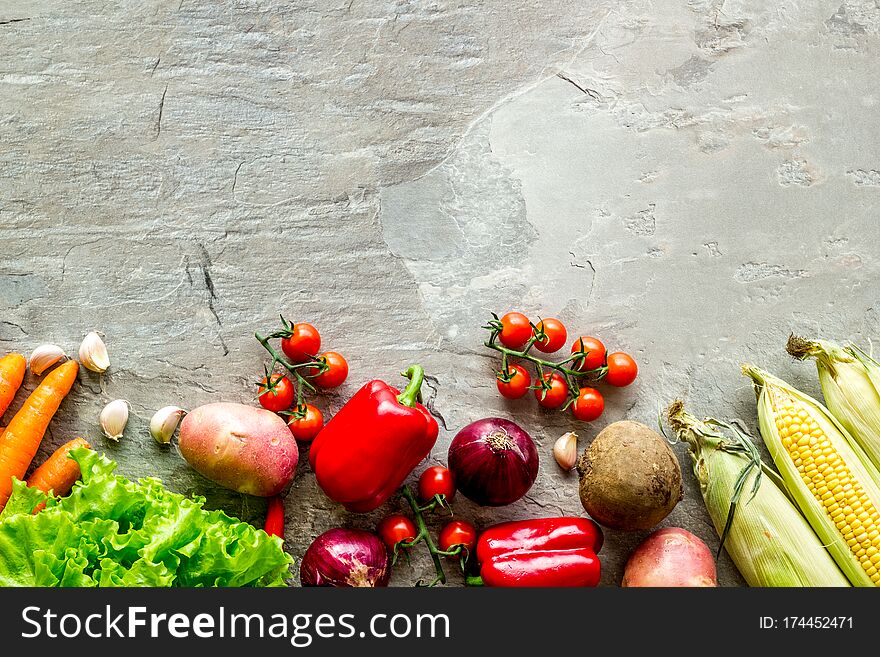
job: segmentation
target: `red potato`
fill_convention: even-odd
[[[181,455],[198,472],[207,478],[227,488],[252,495],[267,497],[281,493],[292,480],[299,456],[297,445],[283,419],[274,413],[262,409],[235,403],[212,403],[193,409],[180,424],[179,447]]]
[[[634,551],[627,562],[622,583],[622,587],[717,587],[716,566],[711,552],[705,543],[692,533],[680,528],[663,528],[649,535]]]

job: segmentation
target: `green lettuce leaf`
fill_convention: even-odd
[[[0,514],[0,523],[6,518],[18,514],[30,514],[41,503],[45,502],[47,498],[43,492],[36,488],[30,488],[23,482],[13,477],[13,487],[15,494],[11,496],[6,505]]]
[[[99,586],[200,587],[283,586],[293,559],[283,551],[281,540],[219,511],[205,511],[203,497],[190,498],[168,491],[158,479],[148,478],[135,482],[114,474],[117,464],[91,450],[79,447],[70,453],[82,470],[82,478],[66,498],[47,497],[19,481],[14,481],[12,494],[0,517],[0,586],[45,586],[90,587]],[[35,515],[31,512],[43,501],[47,507]]]

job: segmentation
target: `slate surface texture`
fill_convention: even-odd
[[[86,373],[55,421],[36,461],[74,435],[84,435],[114,458],[128,476],[157,475],[176,491],[205,493],[211,505],[260,523],[266,503],[218,489],[149,437],[146,426],[155,408],[220,400],[250,402],[265,357],[252,332],[274,326],[278,313],[319,326],[327,348],[344,352],[352,366],[348,383],[317,401],[329,416],[370,377],[395,381],[407,363],[421,362],[431,376],[427,392],[442,432],[428,463],[443,463],[451,436],[466,423],[493,414],[515,419],[534,435],[543,458],[537,483],[526,498],[504,509],[482,509],[457,500],[456,514],[483,526],[502,519],[581,513],[574,476],[561,474],[549,452],[564,431],[578,430],[582,449],[605,423],[627,417],[653,425],[660,405],[682,395],[693,412],[755,421],[752,390],[739,371],[741,361],[755,362],[816,393],[813,367],[791,362],[782,349],[789,331],[867,344],[879,335],[877,210],[880,193],[879,83],[880,8],[874,0],[789,2],[701,0],[509,3],[313,1],[27,2],[0,1],[0,351],[25,350],[53,341],[74,353],[83,335],[94,328],[106,334],[114,366],[103,378]],[[540,411],[531,399],[507,403],[494,391],[495,358],[480,346],[487,314],[512,309],[563,319],[573,332],[600,335],[611,348],[631,351],[642,367],[637,385],[608,395],[608,412],[596,426],[577,426],[568,414]],[[381,515],[351,516],[324,496],[303,464],[287,499],[287,547],[298,559],[314,536],[335,525],[372,527]],[[685,527],[718,546],[681,445],[687,495],[664,524]],[[130,399],[133,419],[119,446],[100,439],[96,416],[107,400]],[[627,555],[643,536],[608,532],[603,583],[618,584]],[[423,551],[397,569],[392,583],[403,586],[432,573]],[[721,585],[743,584],[728,557],[720,557]]]

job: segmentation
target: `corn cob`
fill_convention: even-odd
[[[820,383],[827,407],[867,454],[875,468],[880,469],[880,366],[864,352],[853,346],[844,347],[825,341],[808,341],[792,335],[788,340],[787,349],[791,355],[801,359],[813,357],[816,361]]]
[[[856,586],[877,586],[880,579],[880,476],[870,463],[865,453],[827,409],[818,402],[779,379],[753,366],[743,365],[743,373],[753,378],[758,396],[758,415],[761,432],[768,449],[794,501],[852,584]]]
[[[803,516],[789,498],[778,475],[763,464],[756,447],[746,434],[730,424],[711,419],[701,421],[684,411],[683,404],[676,400],[667,411],[667,419],[680,440],[688,443],[693,466],[707,510],[724,547],[749,585],[764,587],[844,587],[850,584]]]

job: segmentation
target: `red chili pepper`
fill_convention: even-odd
[[[267,512],[264,528],[265,532],[271,536],[277,536],[284,539],[284,511],[283,498],[279,495],[269,498]]]
[[[411,365],[404,374],[411,381],[402,393],[379,380],[369,381],[342,407],[317,435],[311,446],[309,459],[319,485],[329,497],[355,512],[368,512],[377,508],[394,494],[416,465],[428,455],[437,438],[439,429],[436,421],[424,406],[416,401],[425,375],[421,366]]]
[[[485,586],[525,587],[596,586],[600,579],[600,563],[596,555],[603,543],[603,536],[600,528],[593,521],[582,518],[544,518],[503,523],[489,528],[481,535],[477,548],[477,559],[481,565],[480,576]]]

